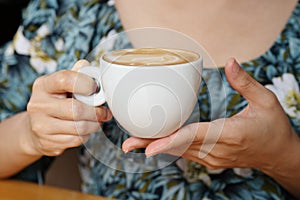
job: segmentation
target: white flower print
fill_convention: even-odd
[[[248,178],[252,176],[253,172],[254,171],[250,168],[234,168],[233,170],[235,174],[239,175],[240,176]]]
[[[37,35],[42,38],[43,38],[50,34],[50,32],[49,27],[45,24],[43,24],[37,31]]]
[[[110,6],[114,6],[115,5],[115,1],[113,0],[109,0],[107,4]]]
[[[14,48],[12,44],[9,44],[7,47],[7,48],[4,53],[6,57],[7,56],[12,56],[14,53]]]
[[[21,55],[30,55],[30,51],[31,45],[30,41],[26,38],[25,37],[22,32],[23,32],[23,27],[21,27],[18,29],[13,41],[13,45],[15,49],[16,52]]]
[[[277,97],[281,104],[284,110],[291,118],[296,118],[299,122],[300,120],[300,94],[298,82],[296,80],[293,74],[287,73],[286,73],[281,76],[283,77],[277,77],[272,79],[273,85],[266,85],[265,87],[272,91]]]
[[[57,67],[57,63],[53,59],[49,59],[51,58],[44,56],[46,57],[40,56],[35,56],[30,58],[30,63],[35,69],[38,73],[42,73],[46,72],[51,73],[55,71]]]
[[[40,47],[41,37],[46,35],[49,34],[49,30],[47,26],[42,26],[38,31],[38,36],[32,40],[28,40],[23,34],[23,27],[21,26],[18,30],[14,39],[13,44],[15,51],[21,55],[29,55],[30,57],[30,63],[33,68],[39,73],[43,73],[46,72],[51,73],[55,71],[57,67],[57,62],[48,56],[42,51]]]

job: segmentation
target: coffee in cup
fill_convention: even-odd
[[[108,53],[103,56],[103,60],[115,64],[127,66],[138,66],[142,67],[149,66],[153,67],[158,66],[167,66],[183,64],[188,62],[192,62],[200,58],[200,56],[194,52],[177,49],[170,49],[148,48],[141,48],[139,49],[127,49],[119,50]]]

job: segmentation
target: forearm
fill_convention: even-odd
[[[299,182],[300,178],[300,169],[299,171],[300,163],[300,140],[297,135],[295,138],[292,143],[287,146],[283,149],[281,150],[285,152],[274,164],[272,168],[264,169],[263,170],[264,172],[273,178],[283,187],[298,199],[300,199],[300,186]],[[277,155],[274,155],[275,159]]]
[[[40,158],[41,156],[34,152],[32,148],[32,142],[30,138],[31,129],[28,116],[26,112],[23,112],[5,120],[0,123],[0,179],[9,177],[15,174],[27,166]]]

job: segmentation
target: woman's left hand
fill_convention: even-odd
[[[234,59],[230,59],[227,63],[225,69],[226,76],[228,81],[233,88],[246,98],[248,105],[239,113],[229,118],[220,119],[210,122],[203,122],[191,124],[183,127],[171,135],[163,138],[155,139],[146,139],[131,137],[124,142],[122,147],[123,151],[127,152],[137,148],[146,148],[145,152],[147,156],[153,156],[157,154],[164,153],[180,156],[195,161],[212,169],[243,167],[250,167],[257,168],[268,171],[273,170],[279,165],[289,160],[299,146],[300,142],[298,137],[293,130],[285,113],[274,94],[256,81],[244,71]]]

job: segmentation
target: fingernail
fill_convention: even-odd
[[[123,149],[123,151],[125,154],[129,152],[129,150],[127,149]]]
[[[237,64],[235,59],[233,58],[232,57],[229,61],[229,64],[232,65],[232,71],[235,75],[238,74],[239,70],[239,65]]]
[[[106,122],[112,119],[112,115],[110,110],[108,109],[110,108],[108,108],[104,106],[103,105],[102,110],[103,114],[104,112],[102,121]]]
[[[107,108],[106,112],[107,110],[107,116],[106,117],[107,121],[111,120],[113,116],[109,108]]]

